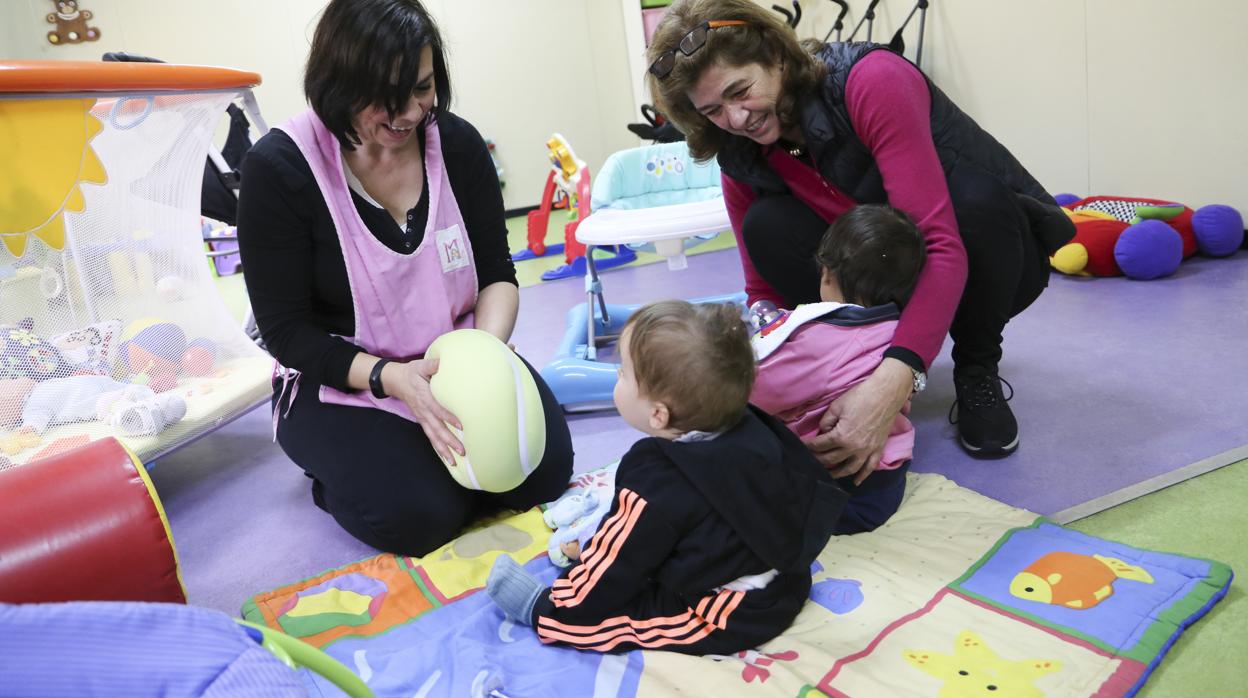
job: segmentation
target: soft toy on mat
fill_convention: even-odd
[[[1143,280],[1159,278],[1173,274],[1182,261],[1199,250],[1207,255],[1217,257],[1231,255],[1244,240],[1243,219],[1239,212],[1229,206],[1209,205],[1195,211],[1181,204],[1154,199],[1096,196],[1081,199],[1065,193],[1057,197],[1075,223],[1076,237],[1051,257],[1052,267],[1066,274],[1093,276],[1125,276]]]

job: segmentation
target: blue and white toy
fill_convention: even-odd
[[[553,530],[548,549],[549,556],[552,562],[561,567],[568,567],[573,559],[578,559],[596,530],[602,517],[592,515],[598,510],[600,502],[596,494],[590,492],[585,494],[574,494],[560,499],[543,516],[545,523]]]
[[[547,506],[543,515],[544,523],[553,530],[548,547],[549,558],[556,566],[567,567],[580,558],[581,553],[596,532],[601,521],[610,510],[613,501],[615,473],[618,466],[617,461],[602,468],[582,474],[574,478],[567,491],[559,499]]]

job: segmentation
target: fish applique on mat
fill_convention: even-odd
[[[1091,556],[1068,552],[1052,552],[1041,557],[1015,576],[1010,585],[1010,593],[1022,599],[1082,610],[1094,607],[1113,594],[1113,583],[1120,578],[1150,584],[1154,582],[1152,576],[1142,568],[1117,559],[1098,555]]]

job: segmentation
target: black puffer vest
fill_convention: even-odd
[[[827,65],[827,75],[821,90],[798,102],[799,120],[811,157],[824,178],[859,203],[888,203],[879,169],[872,155],[854,131],[845,103],[845,86],[852,67],[871,51],[890,49],[878,43],[826,43],[815,56]],[[1062,218],[1054,200],[1009,151],[965,113],[924,75],[931,97],[931,130],[938,155],[947,178],[955,165],[971,166],[999,180],[1010,190],[1036,200],[1024,208],[1035,209],[1035,201]],[[722,171],[738,181],[752,186],[759,195],[788,193],[788,186],[767,164],[758,145],[743,137],[731,136],[717,157]],[[1073,230],[1064,220],[1057,226],[1032,226],[1050,255],[1068,241]],[[956,184],[950,181],[951,196],[957,201]]]

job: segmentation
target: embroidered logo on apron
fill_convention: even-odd
[[[458,223],[436,233],[435,240],[443,273],[447,273],[468,266],[470,262],[461,230]]]

